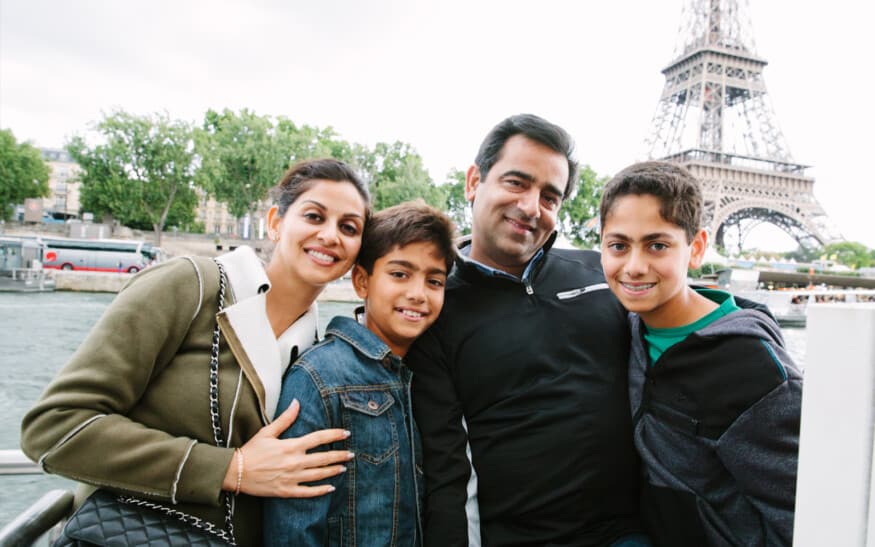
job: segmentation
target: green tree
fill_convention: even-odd
[[[452,169],[447,175],[447,179],[443,186],[446,193],[446,201],[442,208],[446,211],[455,224],[460,235],[466,235],[471,233],[471,222],[470,205],[465,196],[465,190],[466,172],[456,169]]]
[[[559,226],[574,246],[590,248],[597,244],[599,240],[599,225],[598,221],[599,203],[602,191],[610,177],[600,176],[588,165],[581,167],[579,171],[578,186],[573,195],[563,203],[559,215]]]
[[[819,246],[814,246],[808,247],[800,245],[793,251],[784,253],[783,257],[786,259],[792,259],[798,262],[808,263],[819,258],[823,253],[823,248]]]
[[[846,241],[826,245],[823,250],[823,254],[839,263],[857,270],[862,267],[871,267],[874,263],[871,250],[861,243],[855,242]]]
[[[286,118],[281,117],[277,120],[276,129],[276,134],[281,146],[287,153],[291,159],[292,163],[308,159],[329,157],[355,164],[357,150],[367,150],[359,145],[354,145],[340,138],[332,127],[322,128],[305,125],[299,127]]]
[[[421,156],[408,144],[397,141],[391,144],[379,142],[368,155],[359,149],[357,165],[362,171],[368,183],[375,209],[380,210],[405,201],[421,198],[430,205],[443,209],[446,205],[446,191],[441,187],[435,185],[423,165]]]
[[[82,183],[80,198],[82,209],[100,215],[110,215],[122,224],[136,228],[151,228],[159,245],[165,225],[187,225],[193,222],[196,199],[193,186],[194,164],[192,129],[187,123],[170,119],[166,113],[142,116],[117,111],[105,117],[93,127],[103,143],[92,147],[80,136],[73,137],[66,148],[81,168],[79,178]]]
[[[23,203],[25,199],[43,197],[49,194],[48,180],[49,176],[49,167],[43,160],[38,150],[26,142],[18,143],[11,130],[0,130],[0,220],[7,220],[11,218],[15,205]]]
[[[238,113],[225,109],[220,113],[210,109],[206,113],[202,127],[195,131],[196,150],[202,162],[196,179],[199,186],[227,205],[230,213],[239,218],[255,210],[259,202],[266,198],[270,188],[276,184],[291,161],[291,141],[296,130],[293,125],[281,125],[281,129],[277,131],[271,118],[257,115],[245,108]]]
[[[226,108],[223,112],[207,111],[202,127],[196,130],[196,148],[202,162],[197,177],[198,185],[227,205],[230,213],[239,218],[257,209],[259,202],[267,198],[270,189],[276,185],[290,165],[306,159],[328,157],[349,161],[355,157],[354,146],[339,138],[332,128],[320,128],[307,125],[298,126],[288,118],[280,117],[275,120],[268,116],[260,116],[246,109],[236,113]]]

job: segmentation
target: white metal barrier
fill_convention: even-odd
[[[848,546],[875,547],[875,474],[873,470],[873,425],[875,421],[875,304],[817,304],[808,308],[807,335],[794,532],[794,547]]]
[[[22,451],[17,449],[11,449],[9,450],[0,450],[0,475],[38,474],[43,472],[39,466],[24,455]]]

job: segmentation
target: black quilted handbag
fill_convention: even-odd
[[[233,544],[225,531],[202,519],[145,501],[116,495],[104,490],[96,490],[70,518],[64,528],[61,537],[54,543],[54,547],[66,547],[105,546],[120,547],[152,545],[171,546],[225,547]]]

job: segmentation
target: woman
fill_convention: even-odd
[[[345,451],[306,453],[311,448],[346,438],[344,430],[323,430],[295,439],[276,439],[294,421],[298,410],[297,401],[274,419],[282,374],[298,354],[314,342],[316,326],[315,299],[325,286],[349,270],[359,250],[362,232],[369,213],[367,188],[348,166],[335,160],[315,160],[296,165],[285,174],[277,189],[278,203],[268,213],[269,236],[276,244],[269,262],[264,266],[249,247],[242,247],[215,260],[183,257],[147,269],[128,282],[69,362],[22,421],[22,449],[46,471],[106,489],[156,501],[225,528],[225,493],[233,495],[233,530],[240,546],[261,543],[261,497],[312,497],[329,493],[330,487],[300,485],[339,474],[352,455]],[[210,357],[217,320],[222,332],[218,363],[218,395],[211,404]],[[217,315],[221,268],[228,278],[224,293],[225,309]],[[216,446],[213,423],[217,421],[221,446]]]

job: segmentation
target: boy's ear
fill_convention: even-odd
[[[694,237],[691,243],[691,251],[689,263],[689,269],[695,269],[700,267],[703,261],[705,252],[707,248],[707,244],[708,238],[707,233],[704,229],[700,229]]]
[[[465,190],[465,197],[468,202],[473,202],[476,193],[476,189],[480,182],[480,169],[475,165],[471,165],[466,173]]]
[[[356,293],[361,299],[366,300],[368,292],[368,274],[364,268],[360,265],[356,264],[353,268],[352,273],[352,281],[353,287]]]

